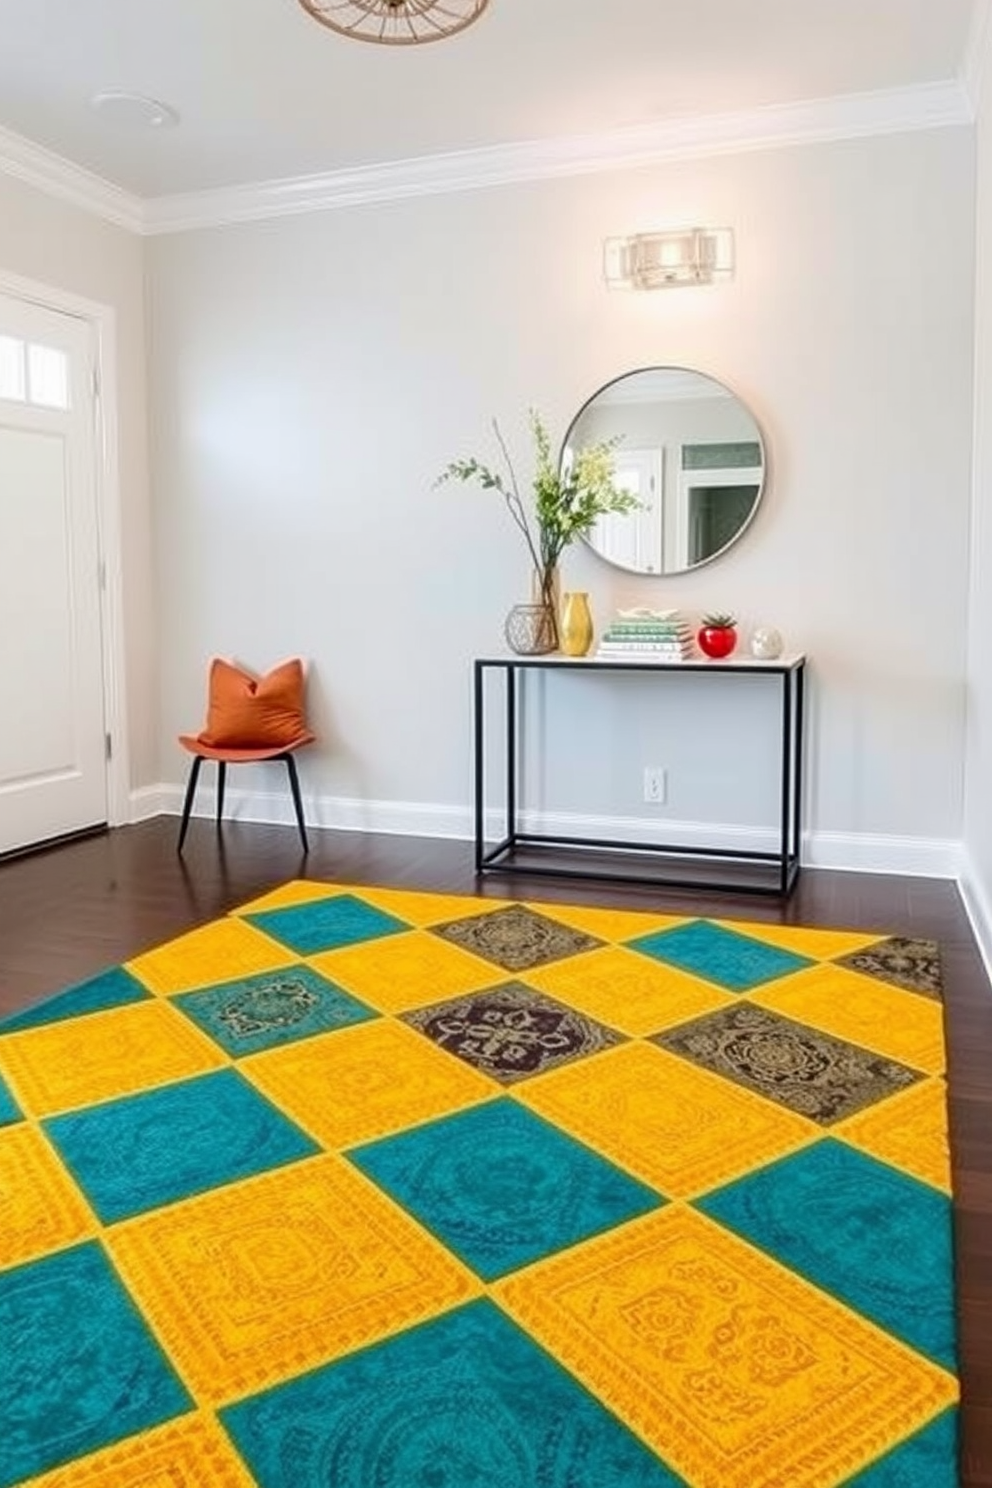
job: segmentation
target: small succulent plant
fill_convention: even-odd
[[[705,614],[702,619],[702,625],[712,629],[732,629],[736,627],[737,621],[733,615],[721,613]]]

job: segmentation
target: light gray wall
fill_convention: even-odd
[[[498,415],[522,472],[530,470],[525,410],[537,406],[559,438],[576,410],[601,384],[633,367],[662,363],[696,367],[730,384],[753,410],[767,441],[770,486],[751,530],[727,557],[688,576],[634,580],[578,549],[565,556],[564,587],[588,589],[600,624],[618,602],[736,611],[745,624],[772,623],[811,657],[810,825],[820,832],[957,839],[962,816],[973,308],[973,142],[969,129],[946,129],[417,200],[156,239],[148,245],[157,562],[162,602],[161,778],[179,783],[185,767],[174,736],[200,722],[207,660],[216,651],[263,669],[296,652],[311,659],[314,721],[323,742],[304,762],[311,794],[455,805],[467,802],[470,782],[470,658],[500,649],[503,615],[529,589],[525,549],[493,494],[430,484],[447,459],[471,453],[496,459],[489,419]],[[553,760],[535,786],[537,803],[565,810],[639,812],[643,763],[669,766],[670,817],[755,822],[767,817],[767,700],[727,688],[694,717],[689,678],[674,678],[664,700],[642,687],[553,694]],[[727,287],[645,294],[607,292],[599,269],[605,236],[689,221],[735,227],[739,270]],[[715,755],[731,783],[710,791],[694,767],[701,749]]]
[[[978,916],[983,920],[987,951],[992,951],[992,666],[990,662],[989,637],[992,632],[992,48],[986,47],[977,126],[977,159],[976,166],[977,222],[975,348],[975,455],[971,549],[971,578],[969,623],[967,763],[964,838],[968,860],[968,878]]]
[[[154,598],[147,440],[146,353],[144,334],[144,244],[140,238],[0,173],[0,269],[113,307],[116,312],[119,397],[119,444],[125,644],[131,780],[134,787],[154,785],[161,751],[158,711],[158,644]]]

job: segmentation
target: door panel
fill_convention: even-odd
[[[0,687],[5,704],[0,713],[0,853],[105,822],[107,801],[94,413],[89,326],[81,320],[0,295],[0,338],[4,364],[0,387]]]
[[[611,562],[635,572],[661,573],[665,566],[663,511],[663,447],[653,449],[617,451],[614,456],[613,485],[638,499],[639,507],[630,513],[608,513],[598,518],[590,538],[592,547]]]

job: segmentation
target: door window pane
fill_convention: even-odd
[[[25,386],[25,372],[24,343],[20,339],[8,336],[0,335],[0,398],[11,400],[24,401],[26,393]]]
[[[60,349],[31,343],[27,348],[28,360],[28,371],[29,401],[35,405],[67,411],[69,405],[68,382],[68,358],[66,353]]]

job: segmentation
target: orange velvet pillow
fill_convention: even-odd
[[[198,736],[200,742],[210,747],[240,749],[289,747],[308,736],[303,703],[304,673],[301,660],[295,658],[278,666],[263,677],[257,678],[221,658],[214,658],[210,669],[207,724]]]

